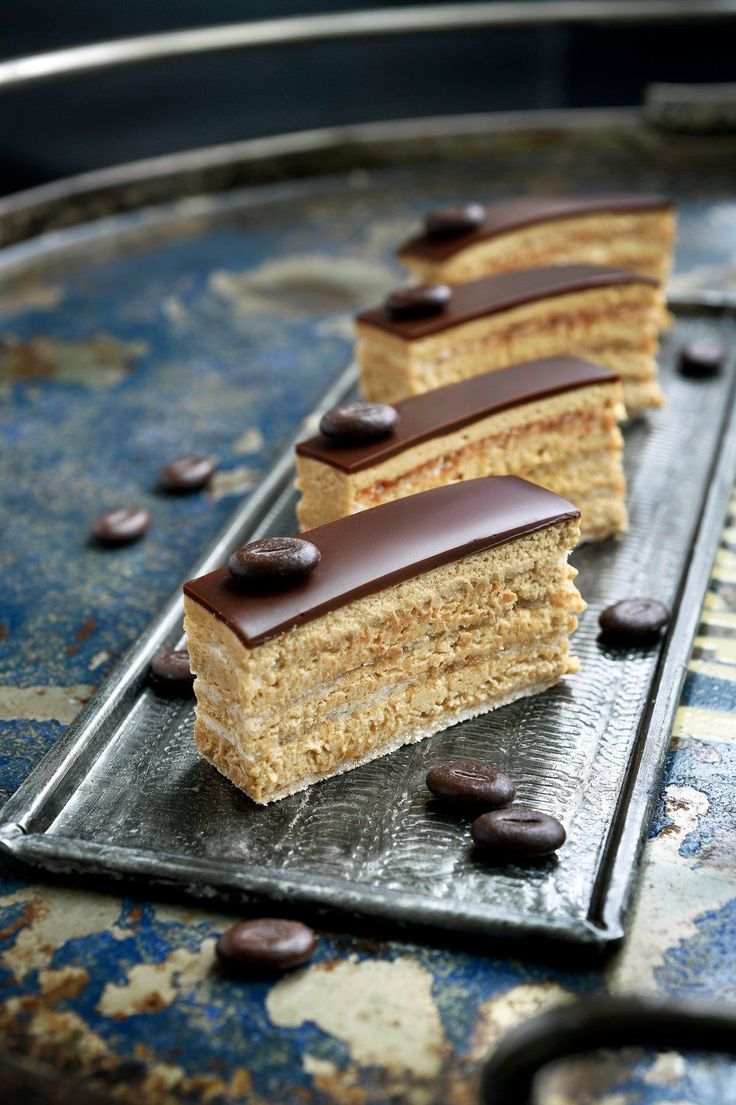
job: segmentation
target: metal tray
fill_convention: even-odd
[[[284,903],[453,931],[553,937],[600,945],[622,937],[638,857],[649,822],[680,690],[736,470],[736,419],[733,369],[707,381],[686,380],[674,371],[674,351],[687,336],[703,328],[703,314],[675,307],[678,321],[664,343],[661,366],[668,407],[626,428],[631,527],[623,541],[584,547],[574,555],[581,590],[589,604],[573,643],[583,670],[552,691],[498,710],[266,808],[256,807],[196,755],[191,735],[193,706],[160,697],[145,685],[148,663],[156,652],[180,639],[181,603],[177,593],[64,735],[4,808],[0,842],[11,855],[51,870],[146,878],[190,894]],[[555,814],[566,824],[569,840],[557,858],[531,867],[493,868],[472,852],[467,823],[433,808],[423,783],[428,766],[455,755],[491,759],[519,782],[519,800]],[[239,509],[191,574],[219,565],[233,545],[260,535],[296,532],[290,448],[247,504]],[[661,647],[615,651],[597,640],[597,614],[613,598],[652,593],[674,610],[670,630]],[[351,367],[324,398],[323,408],[352,393],[356,377]],[[730,347],[735,344],[736,322],[723,313],[707,320]]]

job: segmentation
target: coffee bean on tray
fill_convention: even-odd
[[[715,338],[702,337],[691,340],[682,347],[679,354],[679,369],[681,374],[689,377],[704,378],[716,375],[722,369],[727,357],[727,352],[723,344]]]
[[[490,810],[500,807],[508,806],[514,799],[516,792],[516,786],[507,776],[498,769],[487,763],[470,759],[452,761],[436,766],[429,771],[426,778],[427,787],[435,797],[455,804]]]
[[[157,485],[159,489],[170,494],[184,494],[200,490],[205,487],[216,470],[217,464],[213,458],[204,456],[186,456],[172,460],[159,471],[157,479]]]
[[[191,694],[194,676],[190,669],[190,657],[187,649],[168,651],[154,658],[151,664],[151,679],[158,688],[172,693],[183,694]]]
[[[320,422],[320,432],[336,442],[347,444],[358,444],[384,438],[393,433],[398,421],[398,414],[394,407],[386,404],[370,403],[357,403],[331,409],[323,415]]]
[[[475,230],[483,223],[485,216],[485,210],[479,203],[468,203],[463,205],[446,207],[429,212],[425,219],[425,231],[431,238],[443,238],[458,237],[469,233]]]
[[[670,614],[666,606],[656,599],[644,597],[636,597],[619,601],[604,609],[598,619],[604,640],[617,644],[638,644],[653,641],[659,636],[660,632],[669,622]]]
[[[385,301],[385,307],[390,318],[398,321],[423,318],[441,313],[450,301],[452,295],[451,290],[447,285],[441,284],[432,285],[427,284],[406,287],[398,289],[390,294]]]
[[[294,920],[274,918],[260,918],[234,924],[221,935],[216,946],[216,955],[222,967],[232,973],[257,974],[289,969],[305,962],[313,955],[318,940],[313,930],[302,923]]]
[[[298,582],[308,577],[317,566],[321,558],[319,550],[314,544],[301,538],[289,537],[275,537],[255,541],[240,547],[228,559],[228,568],[232,577],[239,583],[251,586],[274,586]]]
[[[491,858],[511,862],[542,857],[554,852],[564,844],[566,835],[563,825],[555,818],[545,813],[522,806],[513,806],[506,809],[495,810],[481,815],[472,823],[471,831],[474,842]]]
[[[93,523],[91,529],[92,535],[100,544],[111,547],[124,545],[137,540],[145,534],[150,525],[150,515],[146,510],[134,507],[122,507],[100,515]]]

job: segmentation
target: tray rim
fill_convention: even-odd
[[[639,729],[644,738],[634,746],[599,864],[587,917],[533,920],[520,926],[517,915],[496,914],[490,922],[482,909],[466,908],[461,924],[444,902],[421,895],[375,887],[367,896],[363,884],[321,877],[315,888],[311,876],[282,871],[277,894],[269,883],[268,868],[220,863],[217,886],[194,877],[195,873],[212,873],[211,861],[46,835],[75,786],[75,772],[87,755],[94,757],[84,766],[86,775],[117,733],[118,725],[144,684],[150,659],[163,646],[173,647],[181,640],[182,594],[178,588],[101,684],[96,693],[0,811],[0,852],[50,870],[147,880],[148,885],[172,885],[187,897],[214,898],[234,893],[243,900],[282,900],[337,914],[377,917],[389,922],[418,924],[413,911],[420,902],[426,920],[418,925],[452,931],[523,938],[540,937],[602,947],[621,941],[638,876],[640,860],[657,797],[657,785],[670,745],[670,734],[688,664],[736,475],[736,375],[732,373],[707,484],[673,609],[674,615],[659,655]],[[325,393],[268,474],[244,504],[239,504],[185,578],[206,573],[220,562],[245,527],[256,530],[293,479],[293,447],[315,415],[340,401],[357,382],[357,368],[351,363]],[[677,309],[736,313],[736,296],[719,297],[717,305],[706,295],[671,304]],[[644,812],[632,825],[625,814],[635,800]],[[358,909],[356,903],[358,887],[363,893]]]
[[[448,162],[459,156],[478,156],[469,144],[473,139],[486,141],[560,133],[597,137],[600,133],[619,134],[650,146],[656,140],[700,151],[735,147],[734,135],[701,135],[660,133],[648,123],[644,108],[625,106],[597,108],[566,108],[519,110],[382,120],[261,136],[174,152],[66,177],[0,197],[0,246],[3,250],[53,231],[96,222],[112,215],[158,207],[168,203],[251,188],[284,180],[285,175],[299,178],[344,174],[347,170],[406,165],[432,157]]]
[[[130,37],[108,39],[0,61],[0,90],[116,67],[222,51],[324,41],[495,28],[588,24],[639,24],[645,22],[679,22],[728,20],[736,15],[734,0],[641,0],[623,4],[618,0],[539,0],[533,6],[516,0],[484,0],[466,3],[439,3],[400,7],[298,14],[294,16],[181,28]]]

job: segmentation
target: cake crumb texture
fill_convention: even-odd
[[[577,520],[566,519],[486,551],[473,554],[348,604],[250,649],[213,613],[185,594],[185,622],[197,699],[195,739],[202,754],[223,774],[258,803],[266,803],[437,732],[460,719],[481,713],[551,685],[578,667],[569,650],[569,636],[584,605],[566,557],[580,535]]]

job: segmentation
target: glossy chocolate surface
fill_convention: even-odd
[[[555,494],[516,477],[486,477],[439,488],[385,504],[318,527],[301,535],[319,548],[322,559],[309,578],[274,594],[245,593],[233,584],[226,567],[184,584],[184,593],[226,623],[248,647],[254,647],[294,627],[442,565],[480,551],[494,547],[564,520],[580,517],[576,507]]]
[[[485,209],[485,217],[479,225],[466,233],[442,238],[425,233],[411,237],[398,250],[398,257],[418,257],[439,262],[479,242],[539,223],[598,213],[614,214],[643,212],[671,208],[673,202],[665,196],[619,193],[608,194],[553,197],[525,196],[490,204]]]
[[[562,295],[618,285],[639,284],[657,287],[659,282],[651,278],[620,269],[603,266],[575,264],[571,265],[547,266],[494,274],[453,286],[449,302],[442,314],[418,319],[395,320],[384,306],[372,308],[357,315],[358,324],[379,328],[407,341],[417,340],[443,331],[465,322],[497,313],[535,301]]]
[[[451,384],[399,402],[394,405],[399,417],[393,434],[381,440],[348,445],[319,434],[297,445],[297,454],[318,460],[349,474],[378,464],[422,442],[460,429],[464,426],[513,407],[583,387],[614,382],[618,377],[609,370],[574,357],[562,356],[527,362]]]

